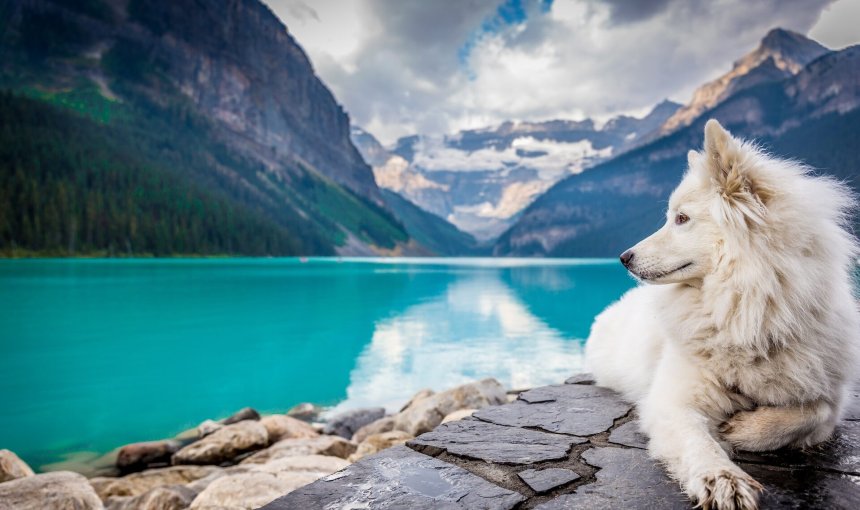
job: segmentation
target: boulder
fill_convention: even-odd
[[[362,442],[358,446],[356,452],[349,456],[348,461],[355,462],[366,456],[371,455],[385,449],[398,445],[404,444],[409,440],[413,439],[413,436],[401,431],[393,431],[370,435]]]
[[[287,439],[279,441],[268,448],[258,452],[241,461],[241,464],[263,464],[275,459],[307,455],[323,455],[337,457],[344,459],[356,451],[357,445],[338,436],[319,436],[315,438],[297,439]]]
[[[224,425],[229,425],[247,420],[251,420],[255,421],[260,420],[261,416],[255,409],[249,407],[245,407],[218,422]]]
[[[77,473],[62,471],[29,476],[0,483],[0,510],[100,510],[104,508],[102,502],[85,477]]]
[[[427,388],[420,390],[415,394],[401,407],[400,412],[405,410],[415,403],[428,397],[434,395],[434,390]]]
[[[172,486],[157,487],[135,497],[111,497],[106,503],[106,510],[183,510],[187,508],[196,496],[197,492],[191,489],[181,485],[170,485]]]
[[[347,439],[351,438],[360,428],[384,417],[386,411],[381,407],[364,408],[347,411],[337,415],[328,420],[323,431],[324,434],[337,435]]]
[[[324,409],[311,403],[301,403],[288,410],[286,414],[289,416],[303,421],[310,422],[316,421]]]
[[[305,456],[285,457],[273,460],[265,464],[254,465],[250,466],[252,471],[264,472],[280,476],[286,473],[307,473],[317,475],[318,478],[335,472],[345,468],[350,465],[349,461],[337,457],[318,455],[307,455]]]
[[[489,378],[480,381],[463,385],[428,397],[415,402],[402,412],[395,416],[394,429],[404,431],[411,435],[416,436],[432,430],[441,423],[444,418],[455,411],[463,409],[479,409],[490,406],[503,404],[507,402],[505,389],[497,380]]]
[[[199,424],[196,428],[195,431],[196,438],[201,439],[219,430],[224,427],[224,425],[216,421],[208,419]]]
[[[387,416],[382,418],[360,428],[352,437],[352,441],[356,443],[361,443],[368,437],[372,435],[388,432],[394,429],[395,421],[395,416]]]
[[[279,477],[269,473],[254,471],[221,477],[215,480],[194,499],[189,508],[207,510],[225,509],[236,510],[245,509],[249,510],[256,509],[297,488],[312,482],[318,478],[313,475],[301,473],[295,473],[285,477]]]
[[[197,441],[186,446],[174,454],[172,458],[172,464],[218,464],[229,461],[244,453],[264,448],[268,445],[268,434],[265,427],[258,421],[247,420],[228,425]]]
[[[303,421],[282,414],[280,415],[272,415],[261,418],[260,422],[266,429],[268,434],[269,442],[274,443],[283,439],[298,438],[311,438],[316,437],[320,434],[310,425]]]
[[[165,440],[135,443],[121,447],[117,455],[116,466],[121,472],[130,472],[139,471],[151,467],[164,466],[169,465],[172,455],[182,448],[187,442],[174,439],[172,440]]]
[[[0,452],[0,483],[31,476],[35,476],[33,470],[13,452],[3,448]]]
[[[99,477],[90,479],[90,483],[102,500],[117,496],[137,496],[143,494],[156,487],[174,485],[183,485],[206,477],[214,473],[222,471],[222,469],[214,466],[174,466],[166,468],[151,469],[118,478]]]
[[[476,409],[460,409],[462,410],[455,411],[449,414],[444,417],[441,423],[448,423],[448,422],[460,420],[464,418],[472,416]]]

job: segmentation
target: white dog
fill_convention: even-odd
[[[643,430],[649,437],[649,450],[679,482],[688,495],[706,509],[755,509],[762,486],[729,459],[733,449],[760,451],[813,445],[829,438],[840,416],[847,388],[857,366],[860,343],[860,314],[852,292],[852,279],[859,248],[848,227],[854,201],[846,187],[829,178],[812,176],[803,164],[771,158],[756,147],[732,137],[715,119],[705,125],[705,153],[689,151],[689,170],[671,197],[665,226],[621,255],[622,262],[638,279],[652,284],[633,289],[596,318],[586,348],[586,360],[598,384],[615,389],[637,404]]]

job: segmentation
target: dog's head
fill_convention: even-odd
[[[622,254],[620,258],[629,271],[642,280],[652,283],[694,282],[713,272],[719,262],[721,247],[728,236],[736,236],[741,229],[747,236],[767,222],[767,203],[772,194],[768,179],[761,170],[761,155],[756,149],[734,138],[715,120],[709,120],[705,127],[704,152],[690,151],[688,155],[689,168],[680,184],[672,194],[669,203],[666,222],[663,227]]]

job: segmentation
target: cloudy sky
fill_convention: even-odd
[[[505,120],[580,119],[587,116],[603,118],[620,113],[640,114],[665,97],[686,103],[695,87],[729,70],[733,61],[752,49],[770,28],[783,27],[805,34],[834,49],[860,42],[856,21],[860,16],[860,0],[446,0],[265,0],[309,54],[316,71],[347,109],[356,125],[363,126],[387,144],[408,133],[437,134],[497,124]]]

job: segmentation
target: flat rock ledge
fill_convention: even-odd
[[[634,409],[608,389],[597,387],[587,373],[569,378],[565,384],[537,388],[521,393],[515,402],[479,410],[471,417],[446,423],[404,445],[390,448],[266,504],[262,510],[282,510],[299,508],[517,509],[688,509],[693,506],[645,450],[646,438],[639,432]],[[830,508],[860,509],[860,384],[851,394],[847,413],[832,440],[807,451],[787,451],[758,454],[740,452],[736,461],[765,486],[761,509]]]

